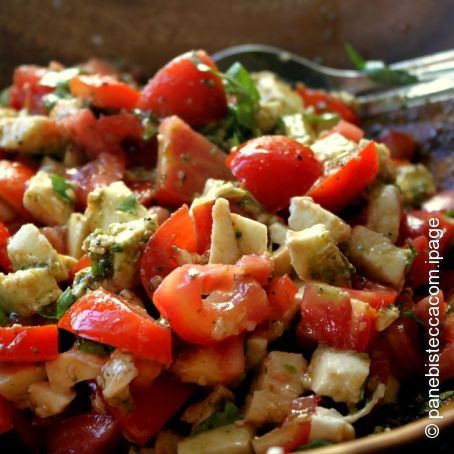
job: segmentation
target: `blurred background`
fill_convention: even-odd
[[[266,43],[279,46],[332,66],[344,67],[349,66],[343,47],[345,42],[350,42],[367,57],[394,61],[454,47],[454,28],[452,24],[454,0],[237,0],[0,0],[0,84],[5,85],[10,80],[12,68],[21,63],[45,64],[52,59],[67,63],[75,63],[93,56],[112,58],[133,67],[139,65],[149,74],[175,55],[194,48],[204,48],[211,52],[236,44],[248,42]]]

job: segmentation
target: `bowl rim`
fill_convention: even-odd
[[[399,427],[383,433],[369,435],[358,439],[340,443],[330,446],[311,449],[307,451],[308,453],[327,454],[361,454],[379,452],[383,452],[387,449],[394,448],[414,442],[422,438],[425,434],[424,430],[427,425],[435,422],[427,416]],[[445,405],[439,412],[443,415],[443,419],[437,419],[436,424],[441,431],[451,425],[454,425],[454,401]]]

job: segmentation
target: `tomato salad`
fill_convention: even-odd
[[[99,59],[69,68],[53,61],[48,67],[18,66],[11,86],[3,92],[0,123],[0,446],[34,452],[241,453],[287,452],[349,440],[391,428],[424,414],[424,390],[423,377],[430,316],[440,320],[439,366],[442,396],[449,397],[454,377],[453,269],[427,260],[431,249],[448,258],[454,234],[453,192],[437,193],[430,170],[415,160],[415,141],[394,130],[375,141],[366,139],[351,96],[300,86],[292,87],[270,72],[251,74],[238,62],[223,74],[202,50],[182,54],[163,67],[143,86],[130,74],[121,73]],[[428,296],[429,276],[441,275],[437,296]]]

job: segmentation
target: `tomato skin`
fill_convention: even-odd
[[[194,265],[188,264],[180,267],[171,272],[162,282],[153,295],[153,302],[160,312],[169,322],[173,331],[186,341],[200,345],[209,345],[251,329],[271,316],[271,307],[265,292],[259,283],[253,277],[248,277],[244,270],[237,265]]]
[[[320,136],[321,139],[335,133],[340,134],[349,140],[359,143],[364,137],[364,131],[360,128],[354,124],[347,121],[341,119],[333,128],[327,131],[323,132]]]
[[[58,354],[58,334],[57,325],[29,326],[22,326],[19,325],[11,327],[0,327],[0,344],[4,346],[0,351],[0,362],[12,362],[23,363],[43,361],[49,360],[55,358]]]
[[[58,327],[66,330],[85,338],[123,349],[140,358],[154,360],[167,365],[172,361],[171,344],[171,335],[170,330],[159,324],[144,311],[129,307],[126,300],[103,289],[99,289],[83,296],[73,304],[59,321]]]
[[[394,159],[411,161],[416,151],[416,143],[412,136],[408,134],[395,130],[389,130],[379,136],[379,141],[385,144],[389,150],[392,158]]]
[[[155,284],[159,282],[179,265],[176,260],[176,248],[182,249],[191,252],[197,252],[197,239],[194,222],[189,213],[188,207],[183,205],[158,227],[154,234],[149,239],[145,247],[141,262],[140,271],[140,275],[142,283],[150,298],[152,298],[155,290]]]
[[[324,90],[310,89],[299,83],[296,88],[297,93],[302,97],[305,106],[313,106],[317,114],[329,112],[330,113],[334,112],[339,114],[342,119],[355,125],[359,125],[360,123],[359,117],[354,112],[354,111],[341,101]]]
[[[179,377],[182,382],[199,384],[203,382],[205,386],[213,386],[221,384],[227,385],[232,383],[241,378],[245,371],[244,339],[243,336],[234,336],[212,345],[204,346],[197,346],[191,345],[182,350],[175,360],[172,367],[173,372]]]
[[[350,296],[344,289],[323,284],[307,282],[305,286],[301,307],[302,318],[298,326],[298,334],[302,339],[325,343],[335,348],[365,351],[375,333],[376,311],[368,305],[364,312],[357,314],[353,309]]]
[[[10,430],[14,427],[13,426],[11,415],[11,410],[9,404],[7,400],[1,396],[0,397],[0,434],[1,434]]]
[[[210,248],[211,242],[212,225],[213,221],[212,216],[212,208],[214,204],[214,201],[209,201],[202,204],[197,205],[191,208],[197,234],[198,246],[198,254],[204,254]]]
[[[273,310],[272,318],[275,320],[285,319],[287,314],[292,311],[295,305],[295,298],[298,291],[297,287],[288,275],[285,275],[273,278],[268,287],[267,292],[268,297]]]
[[[422,320],[428,331],[430,327],[429,322],[430,318],[437,318],[441,324],[446,320],[447,305],[444,300],[443,292],[439,291],[438,295],[428,296],[422,299],[416,303],[413,309],[417,317]],[[430,313],[435,311],[438,313],[435,317]],[[433,311],[428,310],[433,307]]]
[[[139,108],[153,112],[157,116],[162,118],[173,115],[177,115],[190,125],[201,125],[221,119],[227,111],[227,105],[222,81],[218,76],[208,72],[203,72],[198,70],[193,58],[193,52],[189,52],[175,58],[157,72],[144,88],[139,103]],[[198,59],[204,64],[216,70],[216,66],[209,56],[202,50],[197,50],[196,54]]]
[[[30,219],[30,215],[23,205],[23,197],[26,190],[27,182],[36,172],[22,163],[5,160],[0,160],[0,198],[8,204],[19,214],[26,219]]]
[[[131,387],[131,393],[134,404],[132,411],[128,413],[124,412],[121,408],[107,405],[108,410],[118,421],[122,428],[127,438],[136,443],[142,445],[148,442],[167,422],[181,407],[189,398],[192,394],[195,387],[192,385],[174,381],[166,377],[160,376],[148,387],[142,389]]]
[[[39,83],[44,75],[48,72],[48,68],[31,65],[20,65],[15,69],[13,77],[13,84],[10,89],[9,94],[9,106],[17,110],[25,108],[32,114],[47,114],[47,110],[44,105],[42,99],[43,96],[53,91],[53,88],[40,85]]]
[[[108,415],[94,414],[90,413],[70,417],[54,425],[51,432],[48,437],[46,453],[53,454],[107,454],[116,450],[122,441],[122,437],[119,424],[115,419]]]
[[[125,169],[125,161],[123,157],[119,155],[115,155],[107,153],[101,153],[97,158],[80,167],[67,170],[66,177],[71,181],[75,183],[74,187],[76,196],[76,207],[82,211],[86,208],[88,194],[93,191],[97,186],[108,185],[114,182],[122,179]]]
[[[159,129],[159,139],[157,173],[157,193],[155,197],[158,203],[168,206],[179,206],[183,203],[190,203],[195,196],[203,191],[206,180],[212,178],[231,180],[232,176],[224,164],[227,155],[202,135],[194,131],[191,127],[178,117],[173,116],[162,120]]]
[[[0,222],[0,268],[8,272],[12,271],[12,264],[7,252],[7,245],[9,237],[9,232],[7,228],[4,224]]]
[[[394,304],[397,298],[398,293],[395,289],[370,281],[365,280],[361,282],[356,282],[355,289],[342,288],[342,290],[348,293],[352,297],[368,303],[373,309],[380,310]]]
[[[69,275],[70,280],[73,281],[76,274],[83,269],[88,268],[86,267],[91,267],[92,263],[92,262],[86,253],[85,253],[71,269]]]
[[[226,163],[234,175],[266,209],[273,212],[288,207],[291,197],[305,194],[312,185],[322,174],[323,166],[316,158],[311,149],[286,136],[263,136],[248,141],[233,150],[227,159]]]
[[[93,74],[95,75],[80,75],[73,78],[69,83],[71,94],[76,97],[90,100],[94,106],[101,108],[128,109],[133,109],[137,104],[140,94],[134,88],[123,82],[122,82],[111,76]]]
[[[339,212],[351,202],[367,188],[375,179],[377,175],[379,163],[378,156],[374,143],[370,142],[364,147],[356,152],[354,156],[342,167],[320,179],[309,192],[308,195],[325,208],[334,212]],[[359,174],[362,178],[357,178]]]

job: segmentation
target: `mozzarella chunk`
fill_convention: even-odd
[[[407,268],[411,263],[412,257],[412,253],[410,249],[405,249],[394,246],[388,238],[365,227],[358,225],[353,228],[347,254],[354,266],[362,270],[368,277],[393,286],[399,289],[403,285],[405,272]]]
[[[61,293],[62,293],[54,276],[52,276],[46,268],[32,268],[31,269],[21,270],[5,275],[0,272],[0,309],[7,313],[15,313],[25,316],[34,314],[44,307],[57,300]]]
[[[392,243],[396,243],[399,233],[401,214],[401,197],[399,189],[394,184],[378,186],[371,194],[368,202],[366,227],[376,232],[381,234],[390,239]]]
[[[334,133],[324,138],[317,140],[311,147],[317,158],[323,162],[328,162],[328,161],[334,165],[341,165],[346,158],[349,158],[352,153],[358,148],[358,144],[345,138],[345,137],[338,133]]]
[[[83,249],[87,253],[91,260],[98,263],[102,261],[107,268],[107,274],[100,277],[106,279],[106,285],[114,291],[120,291],[124,289],[131,289],[137,284],[139,275],[139,260],[146,243],[151,235],[156,229],[156,223],[154,217],[149,216],[142,219],[132,221],[124,223],[116,223],[109,225],[106,230],[97,229],[84,240]]]
[[[344,420],[343,416],[336,409],[329,409],[322,407],[317,407],[315,412],[311,418],[311,426],[309,436],[309,442],[319,439],[324,439],[333,442],[339,442],[354,439],[355,437],[355,431],[352,425]]]
[[[275,74],[268,71],[264,71],[253,74],[253,78],[256,84],[257,89],[260,95],[259,107],[256,116],[257,125],[261,131],[268,132],[274,127],[278,119],[286,114],[303,113],[304,108],[302,99],[292,88]]]
[[[288,227],[281,222],[272,222],[268,227],[270,239],[271,244],[276,244],[280,246],[284,245],[285,244],[286,236],[288,231]]]
[[[267,250],[267,244],[268,240],[267,235],[267,227],[261,223],[243,216],[231,213],[231,219],[235,234],[237,244],[240,255],[258,254],[259,255],[265,253]]]
[[[282,276],[286,274],[290,275],[292,270],[291,259],[289,250],[286,245],[281,245],[277,250],[273,251],[271,255],[271,259],[273,264],[273,275],[274,277],[278,276]]]
[[[72,213],[68,221],[67,226],[68,229],[67,234],[67,248],[69,255],[77,259],[81,257],[83,253],[82,248],[83,242],[90,232],[90,230],[87,219],[83,214],[79,213]]]
[[[316,225],[298,232],[290,231],[287,233],[286,244],[289,250],[290,254],[291,263],[299,278],[303,280],[316,280],[325,282],[334,285],[349,287],[353,268],[336,245],[330,233],[323,224],[316,224]]]
[[[56,390],[51,387],[48,381],[41,381],[31,385],[28,390],[32,407],[37,416],[44,418],[56,415],[60,413],[67,408],[67,407],[76,396],[76,391],[71,389],[63,390]]]
[[[98,228],[103,229],[107,229],[111,223],[125,223],[145,217],[148,213],[147,209],[137,201],[133,193],[122,181],[112,183],[108,186],[98,187],[89,194],[85,214],[90,230],[93,231]]]
[[[307,363],[301,354],[273,351],[268,354],[263,362],[261,372],[253,385],[251,393],[248,397],[246,404],[245,415],[244,420],[253,425],[259,426],[268,423],[281,423],[287,415],[291,401],[297,397],[304,391],[303,377],[307,367]]]
[[[247,428],[234,424],[230,424],[213,429],[199,434],[195,436],[186,438],[179,442],[177,449],[178,454],[193,454],[197,453],[202,454],[252,454],[253,452],[251,443],[252,439],[252,434]]]
[[[281,117],[282,126],[284,135],[292,138],[304,145],[308,145],[312,143],[314,139],[315,134],[311,126],[308,122],[305,117],[302,113],[295,113],[297,114],[285,115]]]
[[[377,315],[377,319],[375,325],[375,329],[379,332],[383,331],[391,325],[394,321],[398,319],[400,315],[400,311],[395,305],[388,307],[378,311]]]
[[[45,367],[48,379],[52,387],[57,390],[64,390],[73,387],[75,384],[83,381],[95,379],[101,372],[102,367],[106,362],[108,358],[72,349],[59,354],[56,358],[45,363]]]
[[[51,226],[65,224],[74,209],[74,190],[68,189],[69,200],[62,198],[54,189],[52,184],[51,175],[44,171],[40,171],[30,179],[26,190],[24,194],[23,201],[24,206],[33,216],[37,220],[43,224]]]
[[[225,199],[219,197],[216,201],[212,209],[212,216],[213,220],[211,238],[211,246],[210,250],[209,263],[233,264],[239,259],[240,255],[236,239],[229,206],[229,202]]]
[[[47,239],[34,224],[24,224],[9,240],[7,248],[8,255],[13,265],[14,270],[20,270],[28,268],[44,268],[59,281],[68,279],[68,270],[63,261]]]
[[[43,365],[33,364],[14,364],[0,363],[0,395],[16,403],[19,407],[23,408],[29,404],[28,388],[34,383],[45,379],[46,373]]]
[[[56,152],[61,145],[61,139],[58,127],[53,120],[45,116],[37,115],[31,116],[22,116],[1,118],[0,123],[0,148],[9,151],[15,151],[30,154]]]
[[[423,164],[408,164],[397,167],[396,185],[398,186],[402,193],[405,205],[417,206],[420,205],[423,200],[435,194],[436,188],[433,175]]]
[[[288,221],[288,224],[291,229],[295,231],[303,230],[318,224],[323,224],[330,233],[334,241],[337,243],[347,242],[351,234],[351,227],[340,218],[317,204],[309,197],[293,197],[289,208],[290,214]]]
[[[133,356],[129,353],[116,349],[112,354],[107,362],[103,365],[101,374],[99,377],[98,381],[101,385],[104,398],[109,402],[115,404],[127,402],[130,396],[129,391],[129,383],[138,375],[138,371],[135,365]]]
[[[309,372],[311,380],[311,389],[317,394],[330,397],[337,402],[344,402],[348,404],[355,404],[361,399],[362,389],[369,373],[370,360],[368,354],[346,351],[342,351],[320,345],[313,354],[309,367]]]

